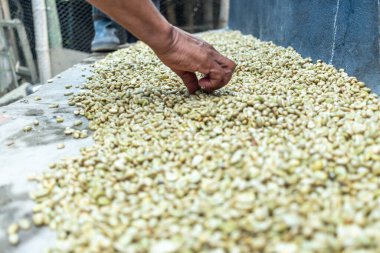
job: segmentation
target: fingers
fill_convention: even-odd
[[[161,61],[175,72],[182,80],[186,86],[191,95],[201,88],[208,92],[211,92],[224,86],[230,81],[236,65],[234,62],[223,56],[211,45],[204,41],[180,30],[176,30],[178,35],[175,45],[168,52],[161,54],[157,54]],[[205,77],[198,81],[198,80],[195,74],[197,72],[203,73]]]
[[[222,68],[224,72],[223,81],[226,84],[224,85],[228,84],[228,83],[231,79],[233,74],[236,67],[236,64],[232,61],[228,60],[232,63],[227,63],[231,65],[227,66],[226,65],[222,66]]]
[[[206,77],[205,77],[200,80],[199,79],[199,84],[205,91],[210,92],[215,91],[213,90],[219,89],[226,85],[231,80],[236,64],[232,61],[225,57],[224,57],[217,53],[219,55],[215,55],[215,60],[214,62],[209,69],[210,69],[208,73],[206,71]]]
[[[215,61],[219,64],[224,68],[229,69],[233,71],[236,67],[236,63],[235,62],[231,60],[226,57],[225,57],[216,51],[215,50],[214,55]]]
[[[236,67],[236,63],[226,57],[223,56],[218,53],[217,54],[215,57],[215,61],[223,68],[224,74],[224,82],[228,83],[231,79],[233,74]]]
[[[182,80],[186,87],[187,87],[189,94],[193,94],[198,90],[202,88],[199,85],[198,80],[195,74],[195,73],[184,71],[174,71]]]
[[[223,74],[223,70],[218,64],[214,64],[209,73],[203,78],[199,80],[199,84],[203,90],[208,91],[206,92],[211,92],[222,87],[227,84],[223,81],[224,77]]]

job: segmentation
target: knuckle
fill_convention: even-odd
[[[230,60],[229,61],[229,65],[233,71],[235,69],[237,65],[234,61]]]

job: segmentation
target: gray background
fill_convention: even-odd
[[[241,30],[244,34],[251,34],[263,40],[270,41],[282,46],[293,46],[303,57],[310,57],[314,60],[320,59],[327,63],[331,63],[338,68],[344,68],[346,72],[357,77],[364,82],[376,93],[380,95],[380,83],[379,24],[379,0],[260,0],[231,0],[230,20],[229,28]]]

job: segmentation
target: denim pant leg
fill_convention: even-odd
[[[114,28],[116,29],[120,27],[117,23],[110,18],[104,13],[95,7],[92,7],[92,14],[93,22],[98,20],[102,20],[102,22],[106,28]]]
[[[134,35],[127,31],[126,30],[127,38],[127,42],[130,43],[134,43],[138,41],[138,40]],[[153,4],[155,5],[158,10],[160,10],[160,0],[152,0]]]
[[[99,10],[94,7],[92,10],[93,25],[95,33],[94,37],[91,43],[91,50],[95,52],[106,51],[113,51],[117,49],[120,43],[120,39],[118,37],[116,33],[119,27],[120,26],[105,14]]]
[[[100,20],[102,20],[102,28],[104,25],[104,28],[113,28],[117,29],[120,28],[120,25],[119,25],[105,14],[101,11],[95,7],[92,8],[92,13],[93,21]],[[132,34],[126,30],[126,34],[128,44],[129,43],[133,43],[137,41],[138,39]],[[159,11],[160,8],[160,0],[152,0],[153,3]],[[94,28],[97,29],[97,26],[96,28],[94,24]]]
[[[158,10],[160,10],[160,0],[152,0],[152,1]]]

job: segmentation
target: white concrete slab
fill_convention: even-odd
[[[61,158],[78,154],[81,147],[90,146],[93,142],[91,137],[84,139],[77,140],[69,136],[65,136],[63,132],[66,126],[72,126],[74,120],[81,118],[84,123],[80,128],[86,128],[87,120],[83,117],[74,116],[75,107],[68,106],[67,99],[63,94],[69,91],[80,92],[80,88],[75,88],[75,85],[80,85],[86,80],[83,74],[90,75],[88,65],[79,64],[60,74],[61,78],[55,78],[53,83],[43,85],[39,91],[19,101],[4,107],[0,107],[0,253],[43,252],[55,242],[55,234],[47,228],[41,228],[33,227],[30,231],[20,232],[21,242],[18,246],[11,246],[8,242],[6,231],[8,225],[19,220],[24,217],[31,217],[33,203],[28,196],[28,192],[37,185],[27,180],[28,175],[37,174],[49,169],[47,164],[57,161]],[[33,127],[32,132],[23,132],[24,125],[32,125],[36,118],[41,124],[37,127]],[[65,121],[59,125],[54,119],[57,115],[65,117]],[[47,108],[52,103],[59,103],[60,107],[56,109]],[[64,143],[66,147],[62,150],[55,147],[60,143]],[[67,91],[64,86],[71,83],[74,87]],[[41,101],[34,101],[36,96],[42,97]],[[82,71],[83,66],[88,69]]]

